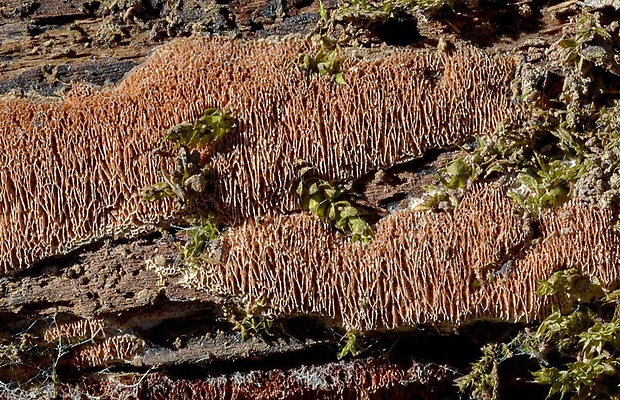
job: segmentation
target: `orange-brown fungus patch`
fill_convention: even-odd
[[[304,214],[274,217],[262,223],[249,222],[228,232],[221,263],[204,264],[192,281],[207,289],[254,297],[267,296],[276,311],[286,313],[315,313],[331,317],[343,322],[346,327],[360,329],[379,329],[427,323],[457,323],[476,318],[518,319],[522,315],[536,316],[542,303],[529,296],[537,280],[545,276],[542,268],[532,268],[529,277],[519,273],[496,276],[496,283],[476,282],[501,269],[505,261],[527,243],[531,232],[504,194],[489,188],[479,188],[463,200],[455,214],[407,211],[398,212],[380,221],[376,227],[374,240],[368,245],[356,243],[330,229],[313,216]],[[515,291],[516,284],[525,286]]]
[[[143,352],[145,345],[143,340],[131,335],[121,335],[110,337],[96,343],[83,345],[76,348],[67,359],[71,364],[80,368],[89,368],[107,366],[114,364],[118,364],[129,363]]]
[[[373,400],[389,398],[393,400],[409,399],[417,393],[425,394],[432,390],[435,385],[452,381],[453,375],[449,369],[435,364],[414,364],[406,370],[402,365],[392,364],[373,358],[368,359],[350,360],[320,365],[303,366],[290,369],[271,369],[267,371],[239,372],[227,375],[219,375],[197,378],[170,377],[162,373],[132,374],[84,375],[76,385],[60,383],[64,398],[96,397],[110,399],[139,398],[176,400],[197,399],[252,399],[256,400],[287,399],[364,399]]]
[[[103,321],[99,319],[78,319],[70,322],[60,322],[47,329],[43,333],[43,338],[45,341],[54,343],[73,342],[105,337],[106,336],[105,325]]]
[[[335,318],[351,329],[380,329],[443,322],[453,325],[477,319],[488,319],[525,322],[538,320],[549,312],[549,299],[534,294],[539,282],[556,270],[574,267],[597,277],[607,285],[619,282],[620,260],[620,239],[613,231],[614,211],[571,202],[557,211],[542,213],[540,238],[531,241],[533,232],[528,222],[517,215],[514,205],[499,191],[483,186],[466,195],[455,214],[405,211],[395,213],[377,223],[374,241],[368,245],[350,242],[346,237],[331,230],[313,216],[304,214],[274,217],[261,223],[251,222],[228,232],[220,265],[207,263],[197,272],[193,284],[199,282],[201,287],[242,296],[267,297],[276,311],[289,314],[314,313]]]
[[[219,199],[219,210],[227,223],[242,223],[246,218],[298,208],[292,186],[297,174],[295,164],[301,158],[313,164],[324,178],[331,180],[354,179],[370,171],[421,156],[425,150],[461,140],[473,134],[492,132],[501,120],[519,118],[522,110],[511,102],[508,89],[515,63],[514,58],[491,57],[472,47],[457,48],[449,54],[432,51],[405,49],[359,58],[349,57],[345,65],[347,85],[338,85],[325,78],[306,79],[293,64],[301,52],[315,52],[307,42],[295,39],[277,43],[198,38],[181,40],[161,49],[116,87],[96,92],[79,86],[64,101],[47,103],[10,99],[0,100],[0,271],[9,272],[26,267],[41,258],[62,253],[103,236],[114,234],[130,234],[136,229],[168,217],[172,211],[170,202],[146,204],[140,200],[139,189],[158,181],[165,162],[150,152],[161,145],[163,131],[183,121],[194,120],[208,107],[232,108],[240,123],[240,131],[222,142],[212,154],[214,199]]]

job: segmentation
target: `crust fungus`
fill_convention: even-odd
[[[54,325],[43,332],[42,337],[45,341],[63,346],[70,345],[75,348],[63,360],[81,368],[88,368],[106,366],[113,364],[129,362],[141,353],[145,346],[145,341],[135,336],[127,334],[110,333],[115,330],[110,328],[103,319],[83,319],[79,318],[55,323]]]
[[[141,354],[145,346],[145,341],[132,335],[120,335],[110,337],[93,344],[81,346],[75,349],[70,358],[71,364],[81,368],[88,368],[106,366],[113,364],[124,363],[129,363],[136,357]]]
[[[375,239],[368,245],[353,243],[324,226],[316,217],[304,214],[272,217],[261,223],[253,221],[229,230],[220,264],[205,264],[191,281],[208,290],[217,290],[238,295],[269,298],[275,311],[289,314],[304,313],[325,315],[340,321],[349,329],[388,329],[410,325],[447,322],[456,324],[476,318],[490,318],[508,320],[531,319],[537,316],[541,303],[523,295],[534,290],[537,280],[542,275],[514,272],[502,277],[501,270],[512,254],[517,254],[527,243],[532,233],[528,224],[516,214],[513,204],[500,192],[489,187],[478,187],[464,199],[455,215],[444,213],[397,212],[381,220],[375,227]],[[514,292],[513,287],[527,277],[526,288]]]
[[[539,231],[535,237],[529,221],[518,216],[514,205],[497,189],[482,186],[465,196],[455,214],[406,211],[397,212],[382,220],[375,226],[375,240],[367,246],[351,242],[326,227],[314,216],[302,214],[274,217],[260,223],[253,221],[228,231],[220,264],[205,264],[196,274],[194,282],[206,289],[253,297],[268,296],[274,309],[285,314],[316,313],[340,320],[349,329],[385,329],[429,323],[445,322],[454,325],[477,319],[528,322],[539,320],[549,312],[550,299],[534,295],[539,283],[559,269],[576,268],[596,277],[606,285],[617,285],[620,280],[620,238],[614,231],[615,211],[582,204],[572,201],[557,210],[543,213],[538,223]]]
[[[83,377],[78,387],[64,388],[76,398],[80,389],[92,396],[104,398],[123,398],[176,399],[183,400],[188,398],[217,399],[221,398],[242,399],[250,398],[258,400],[278,398],[311,398],[372,399],[390,398],[395,400],[411,398],[412,392],[426,393],[430,388],[451,382],[453,373],[448,369],[440,365],[415,363],[406,371],[401,364],[390,364],[372,358],[330,364],[305,366],[288,369],[276,369],[258,372],[252,371],[202,378],[189,378],[178,377],[172,378],[161,373],[154,373],[142,375],[93,375]]]
[[[96,93],[90,97],[70,97],[62,103],[31,103],[21,100],[0,100],[0,210],[0,271],[7,272],[22,268],[43,257],[62,253],[105,235],[127,235],[144,224],[166,218],[170,213],[166,206],[145,204],[140,199],[138,192],[143,185],[153,183],[159,173],[161,161],[153,159],[149,153],[159,142],[157,135],[144,135],[145,130],[152,129],[152,122],[147,123],[142,108],[128,105],[132,100],[113,91]]]
[[[239,133],[224,140],[212,155],[214,197],[221,200],[220,209],[227,222],[236,223],[277,210],[288,211],[298,208],[292,186],[296,176],[295,161],[304,158],[329,180],[352,179],[370,171],[421,156],[426,149],[453,143],[476,133],[490,133],[501,120],[518,118],[522,110],[511,102],[508,92],[515,60],[504,57],[493,58],[474,48],[464,47],[447,54],[420,50],[395,50],[390,53],[347,59],[344,68],[348,85],[337,85],[321,79],[307,79],[290,65],[310,45],[305,41],[291,40],[280,43],[238,41],[221,39],[184,39],[161,49],[117,86],[99,92],[78,86],[63,102],[39,102],[10,99],[0,100],[0,227],[0,271],[9,272],[26,267],[41,258],[62,253],[105,235],[126,235],[143,226],[170,217],[172,210],[171,203],[144,204],[139,197],[140,189],[157,181],[163,162],[150,153],[160,145],[161,132],[179,123],[194,119],[208,106],[234,110],[241,126]]]
[[[221,199],[225,216],[235,223],[242,222],[245,218],[267,214],[274,208],[287,212],[299,208],[293,188],[298,175],[295,161],[302,159],[316,167],[319,175],[331,181],[355,179],[371,171],[385,168],[422,156],[426,150],[457,142],[474,134],[491,133],[501,121],[519,119],[523,110],[511,101],[508,88],[513,75],[514,60],[510,58],[492,58],[471,47],[464,47],[450,54],[416,50],[398,50],[384,56],[376,55],[363,58],[347,58],[343,68],[348,84],[340,85],[318,78],[307,80],[286,65],[309,46],[302,42],[293,42],[282,48],[263,43],[234,49],[225,42],[221,54],[235,54],[235,60],[253,60],[243,69],[234,69],[235,75],[223,78],[229,80],[225,106],[234,109],[241,126],[239,134],[230,138],[212,158],[216,198]],[[228,58],[220,55],[216,62],[224,66]],[[269,72],[246,75],[249,69]],[[222,77],[214,76],[212,80],[222,81]]]
[[[43,335],[43,339],[48,342],[72,342],[90,339],[101,338],[106,336],[105,325],[102,320],[94,319],[79,319],[74,321],[57,323],[52,327],[44,331]]]
[[[604,208],[574,201],[570,201],[559,209],[550,211],[541,215],[540,226],[540,238],[518,263],[520,269],[541,271],[541,279],[545,279],[553,272],[562,269],[574,268],[598,279],[602,284],[616,288],[620,282],[620,236],[616,229],[618,211],[617,207]]]

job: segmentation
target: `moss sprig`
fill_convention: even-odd
[[[563,398],[575,400],[620,398],[620,290],[611,291],[603,287],[597,279],[585,276],[574,269],[555,272],[549,279],[542,282],[536,292],[539,296],[552,296],[557,305],[551,314],[544,319],[537,328],[523,331],[508,343],[493,343],[482,347],[482,357],[471,365],[470,372],[456,381],[459,390],[477,396],[485,395],[492,399],[498,399],[501,378],[498,374],[498,365],[510,358],[517,356],[527,356],[539,363],[539,369],[532,372],[534,382],[549,387],[548,397],[558,394]]]
[[[211,171],[210,166],[203,161],[199,150],[213,147],[224,137],[231,134],[237,129],[238,125],[231,112],[208,107],[200,118],[192,123],[185,122],[169,129],[165,135],[166,139],[173,142],[179,153],[175,159],[175,169],[171,172],[162,171],[163,181],[144,188],[141,192],[142,199],[150,202],[169,197],[174,199],[180,211],[180,216],[188,227],[184,229],[189,238],[182,250],[186,262],[194,263],[201,259],[201,254],[208,248],[208,244],[219,236],[221,229],[221,225],[213,208],[209,202],[208,195],[210,191],[208,184]]]
[[[321,47],[316,53],[312,54],[304,53],[299,56],[298,62],[299,68],[306,76],[309,81],[313,76],[331,76],[336,83],[342,85],[346,84],[343,74],[344,57],[340,57],[338,48],[329,49],[331,48]]]
[[[214,108],[209,108],[204,111],[205,114],[192,123],[184,122],[169,129],[164,137],[176,144],[174,146],[186,146],[187,148],[194,149],[207,146],[213,146],[219,142],[222,138],[234,132],[237,127],[237,123],[230,111],[224,111]]]
[[[348,357],[356,357],[363,349],[364,334],[358,330],[348,330],[342,337],[341,342],[343,344],[337,356],[338,360]]]
[[[141,193],[143,199],[150,202],[162,199],[168,197],[174,198],[182,210],[194,212],[200,205],[200,196],[204,193],[207,188],[207,180],[210,170],[208,165],[201,166],[200,161],[200,154],[197,150],[190,151],[187,146],[183,145],[179,148],[177,157],[175,159],[175,169],[170,173],[163,171],[162,174],[163,181],[144,188]]]
[[[270,307],[268,299],[263,296],[256,299],[251,300],[246,303],[245,307],[235,306],[229,308],[227,312],[229,317],[229,321],[233,324],[233,329],[240,332],[241,340],[245,341],[253,337],[259,338],[266,341],[274,339],[281,330],[274,318],[270,313]]]
[[[455,381],[457,387],[461,393],[467,392],[471,394],[472,398],[488,398],[495,400],[499,398],[499,375],[498,370],[499,364],[505,361],[513,355],[513,351],[508,344],[500,343],[492,343],[483,346],[481,350],[483,355],[475,362],[470,367],[470,372]]]
[[[337,229],[351,235],[352,241],[360,241],[364,243],[369,243],[373,237],[373,233],[372,229],[364,217],[367,213],[365,210],[353,204],[346,194],[344,188],[339,185],[328,182],[313,175],[314,167],[306,166],[300,169],[300,180],[296,192],[299,196],[301,208],[314,214],[324,221],[334,225]]]

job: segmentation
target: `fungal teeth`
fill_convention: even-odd
[[[514,205],[499,189],[489,186],[477,186],[462,199],[456,214],[407,211],[396,212],[376,223],[374,241],[366,246],[351,241],[327,228],[318,218],[304,213],[269,217],[261,221],[249,220],[227,232],[220,264],[207,263],[197,269],[191,283],[194,288],[211,291],[213,287],[230,294],[256,296],[268,293],[275,312],[286,314],[306,313],[327,316],[341,322],[348,329],[372,330],[441,322],[457,325],[470,320],[490,318],[513,322],[529,322],[539,320],[549,312],[550,304],[534,294],[539,282],[566,265],[578,265],[604,283],[617,282],[616,249],[620,248],[620,239],[613,231],[614,211],[571,202],[556,210],[543,213],[539,222],[543,240],[532,240],[532,228],[518,216]],[[591,227],[587,235],[583,233],[583,226]]]
[[[421,156],[426,150],[494,129],[493,121],[519,119],[524,111],[517,107],[505,107],[509,102],[509,85],[515,61],[509,58],[490,58],[472,47],[457,48],[447,54],[421,50],[397,50],[384,57],[348,58],[343,67],[347,84],[342,86],[317,76],[309,80],[289,64],[302,53],[312,51],[310,43],[295,38],[282,42],[244,42],[221,38],[195,38],[177,41],[159,50],[117,86],[98,90],[79,84],[63,102],[41,102],[4,98],[0,103],[0,269],[4,273],[25,268],[44,257],[61,254],[106,235],[133,233],[174,215],[173,201],[147,203],[140,201],[140,190],[157,182],[172,160],[151,155],[157,149],[172,150],[161,138],[167,130],[183,121],[194,121],[208,107],[233,107],[241,131],[222,140],[212,154],[205,155],[212,166],[212,197],[219,200],[223,223],[238,224],[251,217],[299,209],[293,187],[298,175],[295,160],[302,158],[318,168],[322,176],[330,181],[355,179],[373,170],[384,169],[404,159]],[[190,189],[200,194],[208,190],[200,177],[190,179]],[[435,71],[439,79],[428,79],[428,70]]]

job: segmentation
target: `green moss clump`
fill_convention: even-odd
[[[218,143],[221,139],[235,131],[237,124],[231,112],[224,111],[214,108],[209,108],[204,111],[204,115],[197,119],[193,124],[186,122],[173,127],[166,133],[165,138],[175,143],[175,146],[185,146],[192,149],[209,146],[211,147]]]
[[[549,387],[549,397],[559,393],[561,399],[567,397],[574,400],[597,399],[612,399],[620,397],[620,290],[610,291],[602,287],[596,279],[587,277],[572,269],[557,272],[541,283],[536,293],[541,296],[553,296],[556,304],[552,313],[542,321],[536,330],[530,329],[520,333],[511,342],[490,344],[482,348],[483,356],[471,365],[470,372],[456,381],[459,390],[478,396],[484,395],[491,399],[498,399],[500,380],[497,367],[507,359],[517,356],[527,356],[539,363],[539,369],[532,372],[534,382]]]
[[[227,112],[212,108],[204,110],[204,115],[192,123],[185,122],[169,129],[165,136],[166,139],[172,141],[179,152],[175,160],[175,169],[171,172],[162,171],[163,181],[144,188],[141,193],[143,199],[150,202],[169,197],[174,199],[180,210],[180,216],[188,227],[185,229],[188,239],[182,251],[186,261],[194,263],[201,259],[201,255],[207,248],[209,243],[217,238],[221,231],[221,226],[215,213],[208,201],[210,166],[202,160],[199,149],[212,148],[223,138],[236,130],[238,125],[231,112]]]
[[[275,323],[275,319],[269,312],[269,302],[265,297],[261,297],[253,301],[248,302],[244,308],[237,306],[230,307],[227,311],[230,321],[233,325],[233,329],[239,331],[243,342],[253,337],[256,337],[265,340],[270,340],[276,337],[281,331],[280,327]]]
[[[300,173],[300,182],[296,191],[299,196],[302,209],[308,211],[318,216],[322,220],[331,223],[339,230],[351,235],[352,241],[360,241],[364,243],[369,243],[373,238],[373,234],[372,229],[364,217],[367,213],[361,208],[354,205],[350,199],[348,199],[343,188],[339,186],[313,176],[309,176],[314,167],[303,167]]]
[[[338,360],[348,357],[355,357],[363,350],[362,346],[364,337],[363,333],[357,330],[352,330],[345,333],[342,338],[341,342],[345,342],[337,356]]]
[[[300,70],[305,74],[309,81],[314,75],[323,76],[332,76],[335,83],[343,85],[346,83],[343,74],[343,70],[344,58],[340,56],[337,48],[330,48],[322,47],[318,52],[313,55],[305,53],[300,55],[298,62]]]

